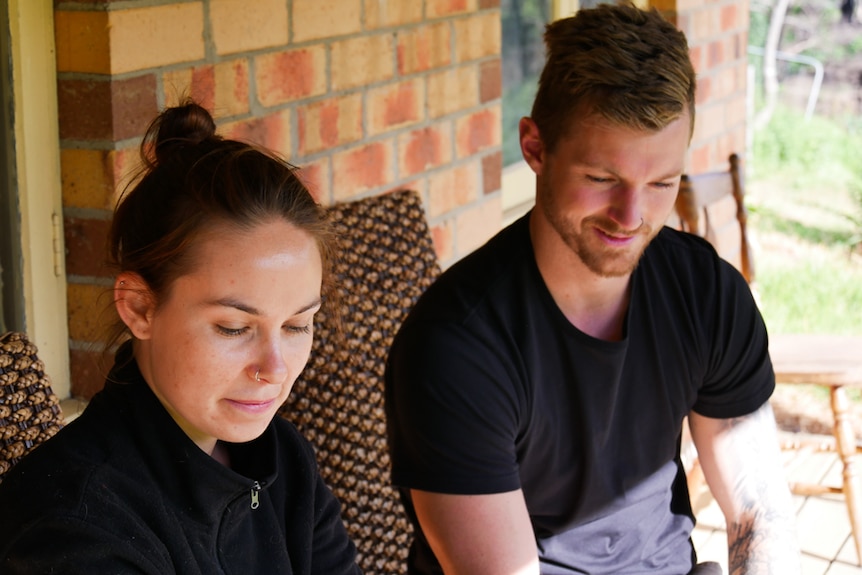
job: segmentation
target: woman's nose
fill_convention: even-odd
[[[280,337],[268,337],[263,339],[258,355],[258,362],[256,366],[256,371],[254,379],[261,382],[279,384],[285,379],[288,374],[288,366]]]

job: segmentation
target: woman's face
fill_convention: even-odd
[[[320,253],[313,236],[282,220],[271,220],[245,232],[223,224],[199,237],[193,249],[194,270],[176,279],[160,305],[146,303],[131,324],[123,314],[125,303],[118,302],[118,309],[137,339],[135,354],[145,380],[182,429],[205,451],[212,454],[216,441],[248,442],[262,433],[288,395],[310,354],[314,313],[320,308],[322,269]],[[140,279],[130,274],[117,277],[127,288]],[[130,292],[125,289],[116,292],[119,299]]]

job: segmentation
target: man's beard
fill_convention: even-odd
[[[542,203],[545,217],[564,242],[579,258],[589,270],[599,276],[608,278],[627,276],[635,270],[646,247],[659,231],[642,221],[635,230],[624,230],[611,220],[597,216],[590,216],[581,221],[581,231],[577,230],[572,222],[568,221],[558,209],[550,193],[546,193]],[[604,244],[596,235],[595,228],[614,237],[633,236],[641,239],[625,247],[617,248]]]

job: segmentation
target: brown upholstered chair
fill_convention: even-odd
[[[412,530],[396,490],[391,487],[384,409],[384,367],[391,341],[416,299],[441,273],[419,196],[413,191],[403,191],[332,206],[329,211],[338,235],[334,283],[340,295],[340,318],[319,313],[315,326],[315,340],[308,365],[298,380],[280,414],[293,422],[315,446],[322,475],[342,503],[344,522],[359,551],[359,563],[367,575],[404,573]],[[336,320],[341,322],[341,339],[337,336]]]
[[[22,458],[37,446],[55,434],[62,427],[63,421],[58,399],[52,390],[49,378],[45,373],[43,363],[39,360],[36,346],[30,342],[24,333],[9,332],[0,336],[0,480]]]
[[[783,434],[783,448],[793,450],[830,449],[838,452],[843,464],[843,484],[841,488],[803,483],[790,483],[791,491],[799,495],[816,495],[826,493],[843,493],[848,511],[858,557],[862,565],[862,479],[857,442],[851,424],[847,388],[862,388],[862,337],[796,334],[770,334],[770,354],[778,384],[804,383],[822,385],[830,390],[834,438],[811,437],[795,434]],[[734,154],[729,157],[729,170],[683,176],[676,204],[676,211],[683,230],[703,236],[715,246],[720,255],[738,267],[748,282],[753,285],[755,278],[751,251],[747,233],[747,215],[744,203],[744,180],[738,157]]]

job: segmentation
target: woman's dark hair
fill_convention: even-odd
[[[306,232],[316,240],[323,261],[324,277],[323,294],[328,292],[331,263],[331,234],[324,209],[316,202],[297,175],[297,168],[270,152],[252,145],[218,136],[213,118],[202,106],[187,100],[181,105],[164,110],[150,125],[141,145],[142,172],[121,197],[115,210],[109,236],[109,263],[116,273],[133,271],[146,281],[158,305],[164,299],[174,280],[192,270],[194,266],[192,246],[200,234],[217,225],[226,225],[247,231],[262,222],[281,219]],[[128,332],[120,320],[109,337],[109,347]]]

